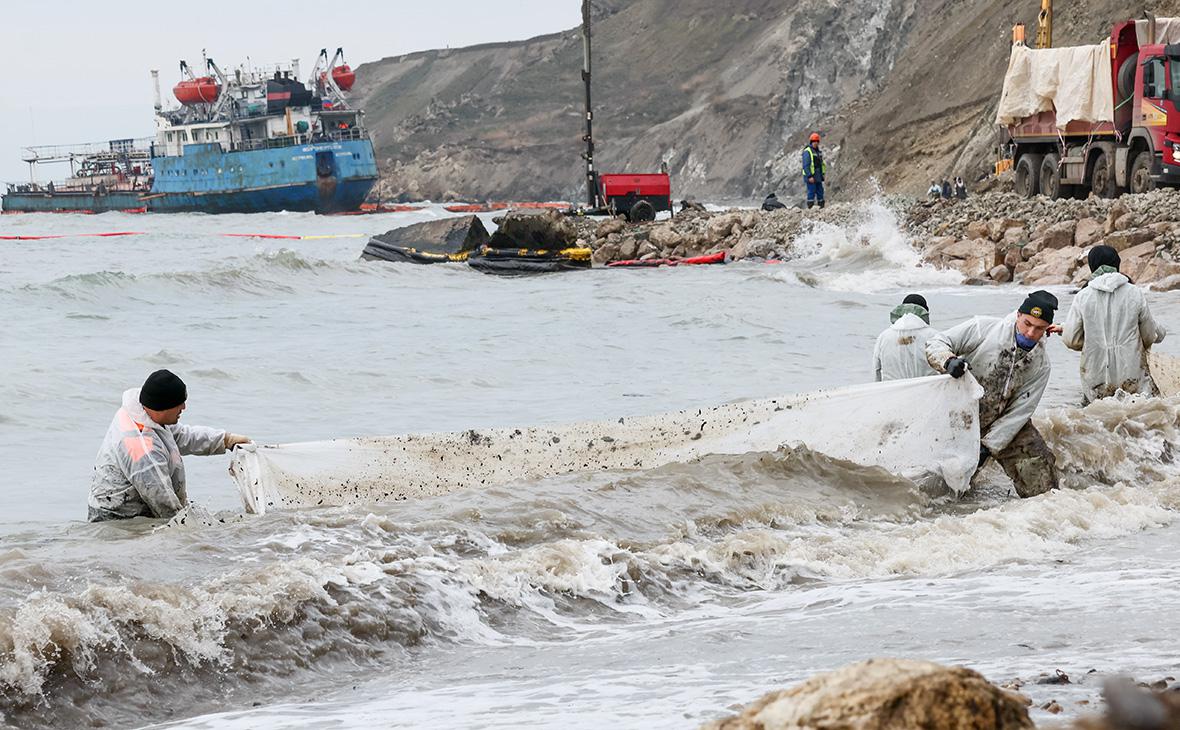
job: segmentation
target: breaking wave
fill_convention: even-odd
[[[1180,400],[1131,398],[1048,412],[1039,421],[1058,456],[1069,488],[1022,501],[985,491],[963,501],[923,493],[912,484],[877,470],[836,461],[802,449],[703,460],[632,473],[573,475],[530,485],[467,492],[366,510],[340,509],[251,517],[197,515],[133,540],[112,541],[115,553],[82,565],[46,565],[32,549],[0,554],[0,576],[42,587],[0,614],[0,711],[22,726],[80,723],[87,703],[112,704],[114,722],[155,716],[179,694],[196,703],[243,691],[259,699],[282,696],[297,678],[408,662],[423,643],[494,644],[565,640],[607,622],[660,617],[754,591],[805,590],[812,584],[971,572],[1013,562],[1061,558],[1091,542],[1171,524],[1180,508],[1180,472],[1171,457],[1180,440]],[[184,557],[199,577],[184,581],[135,573],[141,550]]]
[[[861,292],[877,292],[916,286],[933,287],[949,287],[961,283],[962,277],[957,271],[940,270],[924,262],[907,234],[903,231],[896,214],[881,198],[876,198],[849,208],[850,214],[839,223],[816,221],[790,245],[792,258],[785,268],[772,274],[778,279],[836,291]]]

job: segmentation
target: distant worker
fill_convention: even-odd
[[[940,190],[941,198],[945,200],[951,199],[952,195],[952,186],[948,179],[944,177],[941,182]]]
[[[802,150],[802,167],[807,189],[807,209],[817,205],[822,209],[825,205],[824,182],[826,174],[826,166],[820,146],[820,135],[816,133],[811,133],[808,146]]]
[[[965,200],[967,197],[967,191],[965,183],[961,177],[956,177],[954,188],[954,197],[960,200]]]
[[[1058,304],[1057,298],[1047,291],[1035,291],[1028,296],[1017,311],[1003,318],[978,316],[931,338],[926,347],[928,363],[937,370],[958,379],[971,367],[984,391],[979,403],[979,422],[981,437],[979,467],[983,466],[989,457],[994,457],[1014,483],[1020,497],[1032,497],[1056,488],[1059,482],[1054,458],[1031,419],[1048,385],[1050,370],[1049,358],[1043,347],[1038,346],[1043,337],[1062,329],[1052,324]]]
[[[88,503],[88,519],[92,522],[131,518],[139,516],[171,518],[188,502],[182,455],[215,455],[251,441],[246,437],[207,427],[179,425],[178,420],[186,406],[187,390],[182,380],[168,370],[159,370],[149,375],[141,388],[124,391],[121,408],[115,414],[97,457]]]
[[[763,211],[767,211],[785,209],[787,206],[777,199],[776,193],[772,192],[764,199],[761,208]]]
[[[1088,254],[1088,263],[1092,273],[1087,284],[1074,298],[1063,332],[1063,342],[1071,349],[1081,351],[1081,377],[1083,389],[1083,405],[1121,391],[1152,396],[1159,393],[1146,364],[1147,351],[1166,337],[1166,331],[1163,325],[1154,320],[1143,292],[1118,270],[1122,262],[1115,248],[1103,245],[1093,247]]]
[[[929,324],[929,308],[924,297],[917,294],[910,294],[904,298],[902,303],[893,309],[890,314],[891,326],[879,334],[874,350],[873,361],[876,381],[887,381],[913,378],[936,374],[927,361],[925,350],[927,341],[938,333]]]
[[[928,197],[933,200],[938,200],[941,196],[941,187],[936,180],[932,180],[929,188],[928,189]]]

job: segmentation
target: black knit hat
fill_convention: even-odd
[[[1043,289],[1030,293],[1017,311],[1043,320],[1048,323],[1052,324],[1055,311],[1058,307],[1058,299],[1053,295]]]
[[[1111,266],[1117,270],[1121,264],[1121,260],[1117,250],[1112,247],[1104,245],[1101,245],[1092,247],[1088,253],[1088,262],[1091,272],[1095,272],[1099,267],[1106,265]]]
[[[908,294],[903,300],[902,304],[915,304],[929,311],[929,307],[924,297],[919,294]]]
[[[177,376],[168,370],[162,369],[154,372],[146,379],[140,391],[139,400],[141,405],[151,410],[160,411],[168,410],[184,403],[187,399],[187,389],[184,382]]]

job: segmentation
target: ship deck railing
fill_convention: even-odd
[[[333,130],[328,132],[306,133],[258,139],[241,140],[230,145],[221,144],[222,149],[228,152],[249,151],[276,149],[319,143],[342,141],[356,141],[370,139],[367,130],[361,127],[352,127],[347,129]],[[160,156],[156,149],[157,145],[152,146],[152,157]]]

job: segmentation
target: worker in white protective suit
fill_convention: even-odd
[[[900,380],[936,374],[927,361],[925,347],[927,340],[937,333],[929,324],[930,318],[928,304],[923,296],[911,293],[904,298],[902,304],[894,308],[890,314],[891,326],[883,331],[878,337],[874,348],[873,363],[876,381]]]
[[[930,367],[959,379],[970,368],[985,391],[978,405],[981,438],[979,468],[993,455],[1013,482],[1020,497],[1035,496],[1056,488],[1058,483],[1055,458],[1031,420],[1049,381],[1050,361],[1040,341],[1048,335],[1062,330],[1052,322],[1058,305],[1057,298],[1047,291],[1036,291],[1029,295],[1017,311],[1003,318],[976,317],[931,338],[925,349]]]
[[[1143,291],[1132,284],[1127,276],[1119,272],[1121,261],[1117,251],[1110,246],[1096,246],[1089,251],[1088,260],[1092,274],[1087,284],[1074,298],[1063,331],[1065,346],[1082,352],[1080,369],[1083,391],[1083,405],[1119,392],[1159,395],[1147,365],[1147,354],[1151,346],[1162,341],[1166,335],[1166,329],[1152,317]]]
[[[149,376],[141,388],[127,390],[123,395],[122,405],[115,415],[97,457],[88,504],[88,520],[94,522],[143,516],[169,519],[187,503],[183,455],[215,455],[251,441],[246,437],[211,428],[178,424],[180,414],[186,408],[187,390],[182,380],[168,370],[159,370]]]

